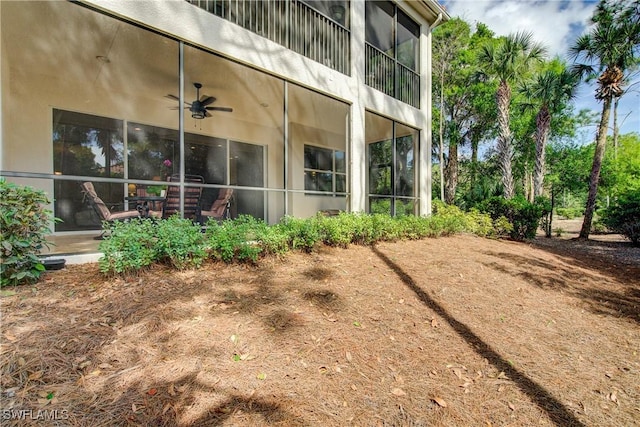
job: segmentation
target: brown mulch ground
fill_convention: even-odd
[[[312,426],[633,426],[640,422],[640,250],[618,240],[582,243],[565,238],[545,239],[522,243],[459,236],[447,238],[381,244],[375,247],[323,248],[313,254],[291,254],[282,259],[268,259],[255,266],[211,264],[199,271],[175,272],[158,267],[135,278],[106,280],[92,263],[49,273],[37,286],[9,289],[0,300],[2,315],[0,360],[2,425],[140,426],[249,426],[253,425]]]

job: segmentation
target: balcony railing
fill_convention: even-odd
[[[185,0],[192,4],[279,44],[342,73],[349,74],[350,56],[350,33],[348,29],[299,0]]]
[[[392,57],[366,42],[365,57],[365,83],[370,86],[386,94],[415,107],[419,109],[420,103],[420,79],[418,74],[398,62]]]

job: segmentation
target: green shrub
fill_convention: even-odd
[[[576,207],[564,208],[557,207],[556,210],[557,215],[569,220],[574,218],[581,217],[584,213],[584,207],[580,208]]]
[[[320,230],[321,238],[323,243],[329,246],[333,246],[346,248],[353,241],[353,234],[351,214],[342,212],[337,216],[329,217],[321,215],[317,219]]]
[[[429,222],[431,221],[430,217],[422,217],[410,215],[397,218],[398,236],[400,239],[417,240],[426,237],[428,233]]]
[[[100,243],[99,250],[104,254],[99,260],[99,266],[102,273],[109,274],[117,273],[122,274],[133,273],[158,261],[162,256],[163,250],[157,244],[159,240],[157,223],[150,219],[133,219],[127,222],[122,221],[104,222],[103,227],[105,231],[105,239]]]
[[[505,216],[501,216],[493,220],[493,227],[495,231],[497,237],[501,237],[501,238],[510,236],[514,229],[513,225]]]
[[[342,247],[346,247],[350,244],[371,245],[378,242],[443,236],[461,232],[469,232],[481,236],[494,236],[512,232],[513,225],[502,215],[493,220],[489,215],[476,210],[466,213],[456,207],[434,202],[434,215],[426,217],[410,215],[392,217],[387,213],[343,213],[330,217],[320,214],[308,219],[285,217],[276,225],[270,226],[263,221],[245,214],[236,219],[220,222],[210,219],[203,239],[199,227],[177,217],[155,224],[148,220],[135,220],[128,223],[114,223],[108,230],[112,236],[100,246],[106,256],[100,261],[104,272],[127,272],[140,269],[154,262],[168,261],[177,268],[198,267],[205,258],[205,247],[211,258],[228,262],[256,262],[260,256],[268,254],[282,254],[290,250],[312,251],[320,244]]]
[[[383,241],[396,241],[399,237],[400,234],[398,229],[399,219],[407,215],[392,217],[388,214],[375,214],[370,216],[370,224],[369,243],[372,244]]]
[[[615,232],[623,235],[631,241],[634,246],[640,246],[640,190],[630,190],[620,195],[617,200],[602,212],[601,217],[602,222],[610,229]]]
[[[288,216],[282,219],[281,223],[282,229],[287,235],[290,248],[294,250],[302,250],[306,252],[312,252],[322,240],[321,231],[318,217],[313,217],[308,219],[296,218]]]
[[[190,220],[181,218],[177,214],[165,220],[157,221],[156,226],[157,240],[155,248],[157,253],[157,260],[165,260],[178,269],[182,269],[199,267],[207,257],[207,253],[204,247],[204,236],[201,232],[200,226],[195,224]]]
[[[242,215],[235,219],[224,221],[220,225],[214,220],[209,220],[206,232],[206,238],[210,248],[212,257],[228,263],[235,261],[247,261],[256,262],[263,251],[263,248],[258,240],[261,235],[266,236],[264,229],[266,225],[261,221],[249,215]]]
[[[596,216],[592,222],[590,232],[592,234],[606,234],[610,232],[618,232],[607,226],[607,225],[602,219],[602,218]],[[602,211],[596,215],[602,215]]]
[[[289,237],[285,230],[278,224],[270,226],[263,221],[261,221],[255,228],[255,239],[262,250],[262,255],[281,255],[289,251]]]
[[[0,178],[0,286],[13,285],[25,283],[32,283],[38,280],[45,269],[37,255],[47,243],[45,237],[51,231],[48,227],[51,216],[51,211],[44,209],[43,205],[50,203],[44,192],[25,186],[19,186]]]
[[[371,244],[373,232],[371,229],[372,225],[371,215],[359,212],[351,213],[343,214],[339,217],[343,227],[351,233],[351,243],[355,244],[364,245]]]
[[[482,213],[473,207],[466,215],[467,222],[466,227],[466,231],[482,237],[497,237],[498,235],[494,222],[488,214]]]
[[[382,214],[389,214],[390,216],[391,210],[391,199],[373,199],[370,203],[369,209],[372,215],[377,213]]]
[[[480,211],[489,214],[494,221],[498,220],[502,217],[506,218],[511,225],[510,237],[516,240],[521,240],[534,238],[545,207],[543,200],[535,204],[529,202],[521,196],[517,196],[511,199],[507,199],[500,197],[494,197],[486,200],[478,206]]]

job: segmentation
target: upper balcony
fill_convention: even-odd
[[[344,74],[350,74],[349,0],[330,1],[272,0],[186,0],[190,3],[294,51]]]
[[[414,21],[394,3],[390,1],[367,1],[365,8],[366,12],[365,21],[365,83],[370,86],[384,93],[410,105],[419,108],[420,92],[420,77],[418,72],[420,64],[419,46],[420,34],[420,26]]]
[[[350,0],[185,0],[205,10],[342,73],[349,75],[351,58],[350,45]],[[365,18],[366,38],[364,49],[365,74],[364,79],[367,85],[414,107],[420,108],[419,43],[420,27],[391,1],[367,1]]]

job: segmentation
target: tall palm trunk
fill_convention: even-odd
[[[441,75],[440,88],[440,104],[439,127],[439,161],[440,165],[439,169],[440,183],[440,197],[443,202],[445,197],[444,186],[444,129],[444,71]]]
[[[618,120],[618,105],[620,97],[616,97],[614,103],[613,110],[614,114],[613,121],[613,141],[614,155],[614,159],[617,159],[618,139],[619,135]]]
[[[534,198],[543,195],[543,183],[545,171],[545,156],[546,144],[550,128],[551,120],[551,116],[547,105],[543,105],[537,115],[536,120],[536,154],[533,182],[534,182],[533,194]]]
[[[606,144],[606,139],[608,128],[611,106],[612,96],[608,96],[603,99],[603,107],[601,115],[601,120],[599,125],[593,163],[590,178],[589,189],[584,218],[579,238],[588,239],[590,233],[596,202],[599,179],[602,163],[604,157]]]
[[[454,204],[458,180],[458,152],[457,148],[458,146],[457,141],[450,141],[449,147],[448,158],[445,176],[446,183],[445,190],[445,203],[450,204]]]
[[[511,133],[509,125],[509,109],[511,97],[511,89],[505,80],[500,82],[496,95],[496,99],[498,111],[498,117],[499,135],[497,139],[497,146],[499,157],[500,167],[502,174],[502,180],[504,191],[504,197],[508,199],[512,198],[514,194],[514,185],[512,173],[512,166],[511,162],[513,153],[511,142]]]
[[[471,183],[471,187],[472,189],[475,185],[477,177],[478,163],[478,153],[479,145],[478,141],[474,138],[472,138],[471,143],[472,152],[471,155],[471,175],[470,179]]]

